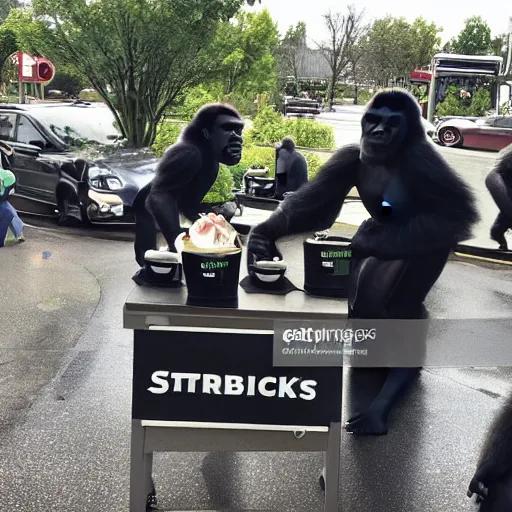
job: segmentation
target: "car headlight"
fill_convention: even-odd
[[[97,189],[108,190],[117,190],[123,187],[123,184],[120,178],[114,174],[111,170],[95,166],[88,169],[88,176],[89,182],[92,187]]]
[[[123,186],[121,181],[117,178],[113,177],[110,177],[105,180],[110,190],[117,190],[121,188]]]

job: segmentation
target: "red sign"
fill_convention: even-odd
[[[17,52],[16,56],[18,61],[19,80],[20,82],[43,83],[50,81],[55,75],[55,67],[52,62],[47,59],[40,57],[34,57],[22,52]]]
[[[429,82],[431,81],[431,77],[432,75],[430,71],[420,70],[415,70],[410,73],[410,81],[413,82],[417,81],[418,82]],[[437,79],[437,74],[436,77]]]

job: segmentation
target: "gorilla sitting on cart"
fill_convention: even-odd
[[[238,194],[238,201],[243,202],[245,196],[250,196],[253,198],[250,202],[252,207],[259,199],[262,204],[270,199],[274,204],[275,200],[281,201],[288,195],[296,191],[304,184],[308,181],[308,166],[306,158],[299,152],[296,149],[293,139],[289,137],[285,137],[275,151],[275,178],[270,178],[266,177],[267,171],[263,169],[251,169],[245,173],[243,180],[244,190],[243,194]]]

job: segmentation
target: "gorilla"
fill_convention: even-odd
[[[503,250],[508,250],[508,245],[504,235],[508,229],[512,228],[512,197],[510,193],[512,189],[512,144],[505,148],[499,153],[498,158],[494,166],[486,178],[485,183],[489,191],[500,211],[490,231],[490,238],[499,243],[499,248]]]
[[[467,493],[468,497],[476,496],[476,502],[479,506],[479,512],[508,512],[512,510],[512,393],[501,410],[496,416],[489,430],[479,458],[476,471],[469,485]]]
[[[275,171],[276,181],[276,189],[274,197],[279,200],[283,199],[284,194],[294,192],[299,189],[302,185],[308,181],[308,166],[306,158],[300,152],[296,151],[293,139],[289,137],[285,137],[282,141],[281,145],[276,148],[276,167]]]
[[[239,114],[231,105],[217,103],[203,106],[183,131],[179,140],[167,149],[157,167],[154,179],[138,192],[132,206],[135,217],[135,254],[137,263],[142,267],[132,278],[139,285],[152,284],[152,278],[145,268],[144,256],[147,250],[156,250],[158,225],[167,243],[169,252],[175,252],[174,241],[182,231],[180,224],[180,212],[193,223],[200,217],[202,200],[217,179],[220,163],[230,166],[235,165],[241,160],[242,150],[242,134],[244,122]]]
[[[362,223],[352,240],[352,255],[348,299],[349,319],[428,319],[424,300],[445,267],[451,250],[460,242],[471,237],[472,227],[479,219],[474,193],[448,164],[428,139],[421,122],[420,108],[414,97],[406,91],[393,89],[378,92],[371,100],[362,118],[362,135],[360,143],[342,147],[322,167],[316,177],[284,200],[268,219],[251,229],[247,246],[247,263],[250,269],[255,261],[279,257],[276,241],[286,235],[326,230],[331,227],[337,217],[349,191],[355,186],[371,218]],[[357,435],[386,435],[388,430],[388,417],[394,405],[419,374],[421,368],[392,368],[384,370],[351,368],[351,381],[362,375],[368,381],[385,372],[386,379],[369,407],[364,407],[358,394],[359,386],[350,385],[354,406],[345,428],[350,433]],[[410,340],[415,344],[426,340]]]

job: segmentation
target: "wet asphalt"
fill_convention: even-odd
[[[134,286],[131,277],[136,268],[131,242],[74,236],[68,232],[27,228],[25,244],[0,249],[1,289],[0,340],[0,510],[30,512],[88,512],[128,510],[132,343],[131,332],[122,328],[122,304]],[[472,369],[440,368],[424,370],[416,386],[393,415],[388,436],[373,438],[355,438],[343,434],[339,510],[354,512],[393,511],[452,512],[475,510],[464,492],[473,473],[479,445],[492,417],[512,387],[512,373],[509,368]],[[154,474],[162,510],[268,510],[284,512],[321,512],[323,495],[316,480],[322,465],[322,454],[198,454],[155,454]],[[450,261],[427,301],[431,315],[458,318],[509,318],[512,301],[512,267]],[[302,280],[301,240],[295,237],[283,241],[282,250],[290,264],[289,277],[300,285]],[[488,325],[480,334],[491,343],[503,332]]]

